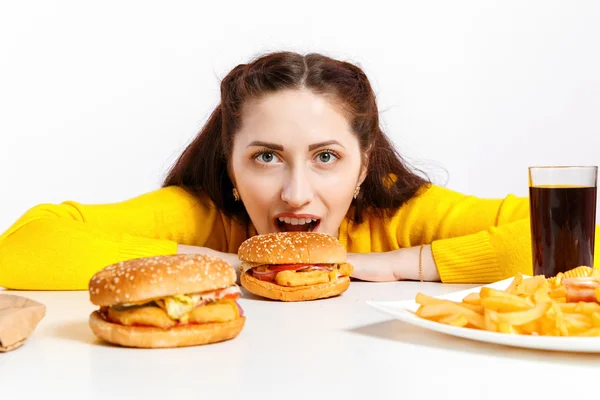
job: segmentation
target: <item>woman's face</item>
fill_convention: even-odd
[[[247,103],[244,108],[241,129],[235,134],[230,164],[231,177],[258,234],[285,231],[315,231],[337,236],[339,227],[349,208],[356,188],[364,179],[367,170],[363,167],[358,139],[352,132],[348,121],[331,98],[304,90],[285,90]]]

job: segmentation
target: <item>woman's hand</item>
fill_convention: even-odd
[[[384,282],[404,280],[420,280],[419,267],[419,254],[420,246],[407,248],[388,252],[372,253],[349,253],[346,261],[354,266],[352,277],[360,280]],[[422,279],[426,281],[440,282],[440,278],[432,253],[430,244],[423,246],[421,261]]]

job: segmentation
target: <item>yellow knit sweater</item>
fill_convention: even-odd
[[[70,201],[59,204],[41,204],[29,210],[0,236],[0,286],[13,289],[50,290],[84,290],[93,274],[104,266],[127,259],[177,253],[177,244],[201,246],[224,252],[235,253],[243,240],[256,233],[252,227],[246,228],[223,216],[206,197],[199,199],[176,187],[169,186],[120,203],[97,205],[85,205]],[[359,225],[345,219],[339,229],[339,241],[352,253],[382,252],[431,243],[435,261],[443,282],[485,283],[503,279],[520,272],[531,275],[532,269],[528,200],[510,195],[503,199],[483,199],[461,194],[435,185],[426,189],[403,206],[390,218],[383,219],[372,216]]]

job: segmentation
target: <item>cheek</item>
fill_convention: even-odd
[[[334,174],[329,174],[324,178],[319,180],[319,197],[324,204],[328,211],[329,216],[332,218],[331,222],[336,223],[345,216],[352,201],[357,182],[358,170],[355,171],[356,168],[347,167],[338,171]]]
[[[354,185],[353,181],[336,178],[337,179],[328,179],[322,181],[318,190],[321,196],[320,197],[333,206],[336,204],[344,203],[352,194],[354,190]]]
[[[335,170],[330,173],[326,173],[322,175],[321,179],[319,179],[321,191],[328,194],[329,198],[343,199],[352,195],[356,187],[358,176],[360,172],[360,167],[354,163],[350,163],[338,166]]]
[[[260,219],[268,214],[274,203],[278,198],[279,189],[274,178],[269,179],[261,174],[254,171],[248,168],[242,168],[236,174],[237,187],[243,199],[245,208],[253,220]]]
[[[262,207],[272,202],[274,198],[277,198],[277,188],[275,184],[264,179],[257,179],[253,177],[248,177],[250,178],[241,181],[239,187],[246,203],[253,203],[248,205],[258,204]]]

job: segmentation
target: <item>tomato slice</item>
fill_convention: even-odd
[[[278,272],[289,270],[298,270],[298,269],[310,267],[312,265],[306,264],[283,264],[281,265],[268,265],[268,269],[271,271]]]

